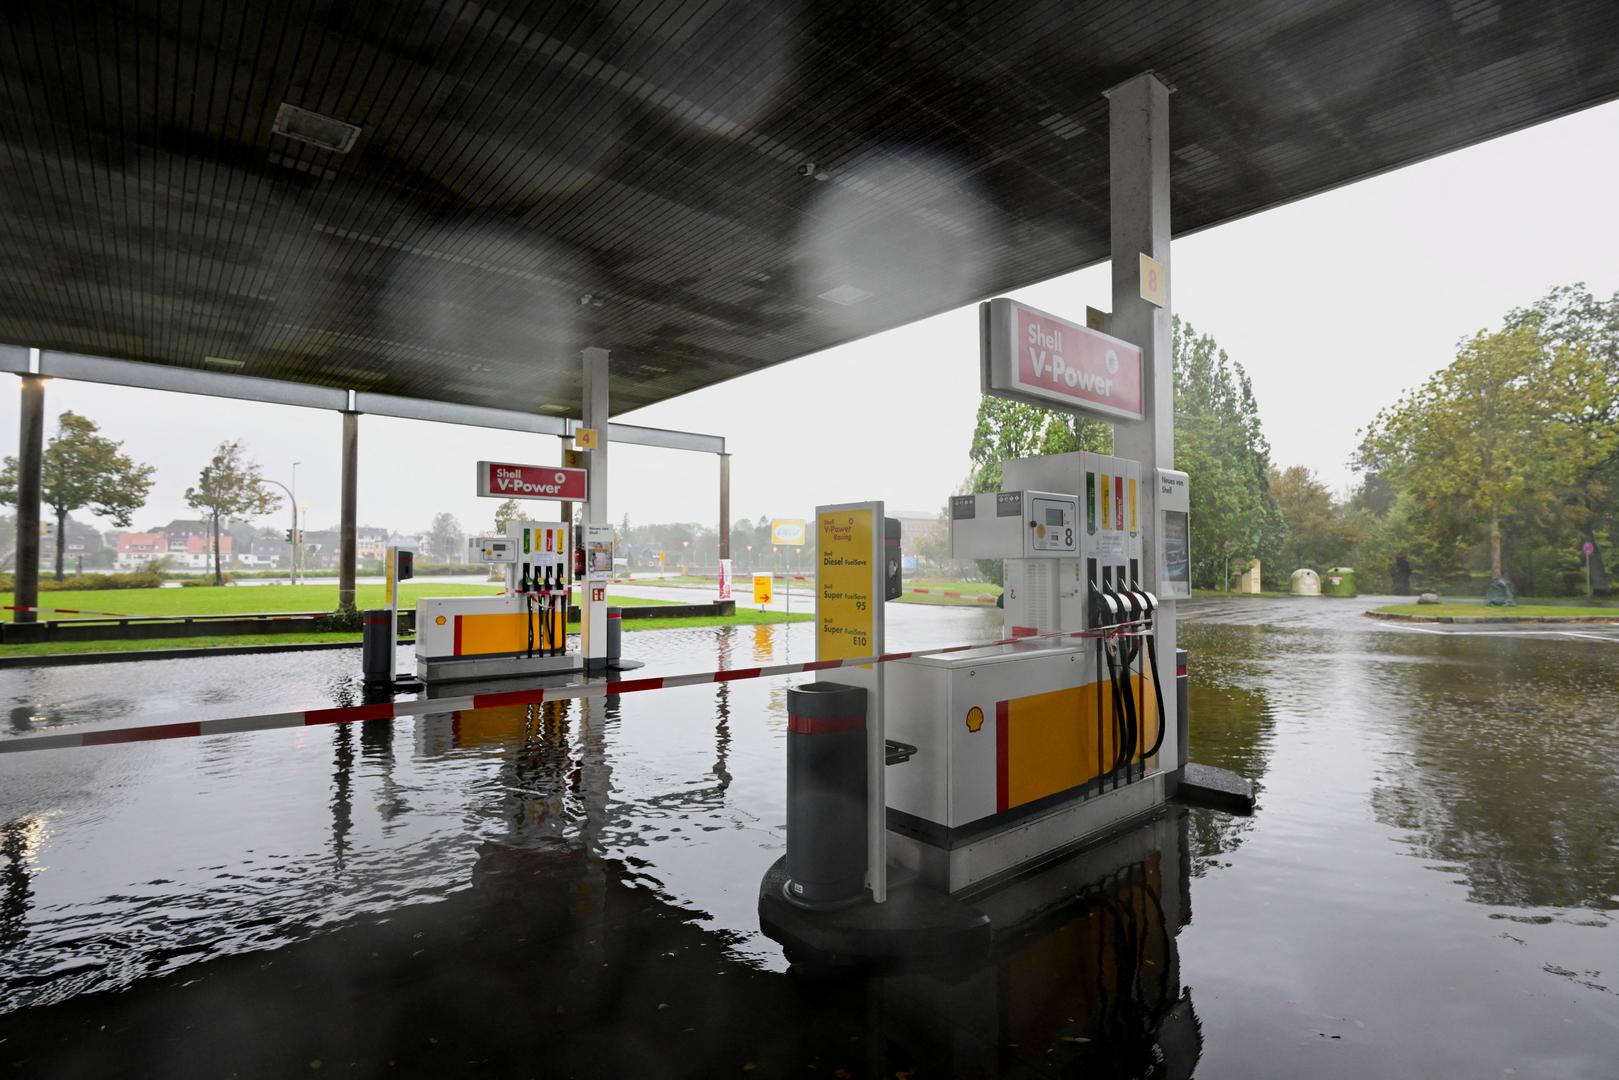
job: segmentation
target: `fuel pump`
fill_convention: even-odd
[[[1004,644],[894,662],[888,669],[885,698],[888,736],[919,748],[907,770],[891,770],[887,782],[890,854],[934,884],[955,892],[1063,848],[1156,806],[1166,798],[1162,772],[1155,759],[1166,732],[1161,684],[1153,638],[1158,600],[1144,584],[1145,546],[1153,533],[1138,462],[1118,457],[1079,452],[1002,462],[1005,491],[954,497],[950,505],[951,557],[1003,560]]]
[[[514,521],[508,524],[505,536],[471,537],[468,551],[472,562],[501,567],[504,584],[502,595],[422,599],[418,604],[417,660],[419,673],[426,682],[576,671],[582,666],[578,657],[567,654],[566,617],[574,549],[569,525],[559,522]]]

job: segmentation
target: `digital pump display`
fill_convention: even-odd
[[[1060,527],[1064,524],[1065,516],[1063,509],[1059,507],[1057,508],[1047,508],[1045,515],[1045,524],[1048,526],[1055,526]]]

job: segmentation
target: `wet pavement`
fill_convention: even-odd
[[[1181,643],[1191,651],[1192,756],[1253,778],[1260,795],[1254,818],[1175,811],[1069,872],[1076,893],[976,970],[846,978],[792,969],[756,928],[756,883],[782,850],[785,688],[803,676],[342,727],[6,756],[0,766],[0,1061],[16,1075],[713,1075],[1614,1076],[1619,1053],[1619,632],[1419,632],[1362,618],[1371,601],[1233,599],[1184,605]],[[8,734],[357,702],[356,656],[345,651],[0,672]],[[631,633],[625,647],[655,674],[810,658],[813,628],[797,625]],[[998,611],[889,606],[889,647],[904,650],[997,636]]]

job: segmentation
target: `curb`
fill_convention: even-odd
[[[1365,617],[1389,621],[1469,625],[1478,624],[1619,624],[1619,616],[1608,615],[1536,616],[1429,616],[1400,613],[1365,611]]]
[[[23,668],[69,666],[103,663],[134,662],[190,658],[360,648],[361,641],[351,642],[318,642],[233,646],[217,646],[100,652],[44,654],[0,657],[0,670]],[[398,644],[414,644],[414,638],[401,638]]]

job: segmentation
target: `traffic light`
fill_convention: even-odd
[[[285,540],[289,544],[293,542],[293,530],[288,529],[284,531]]]

